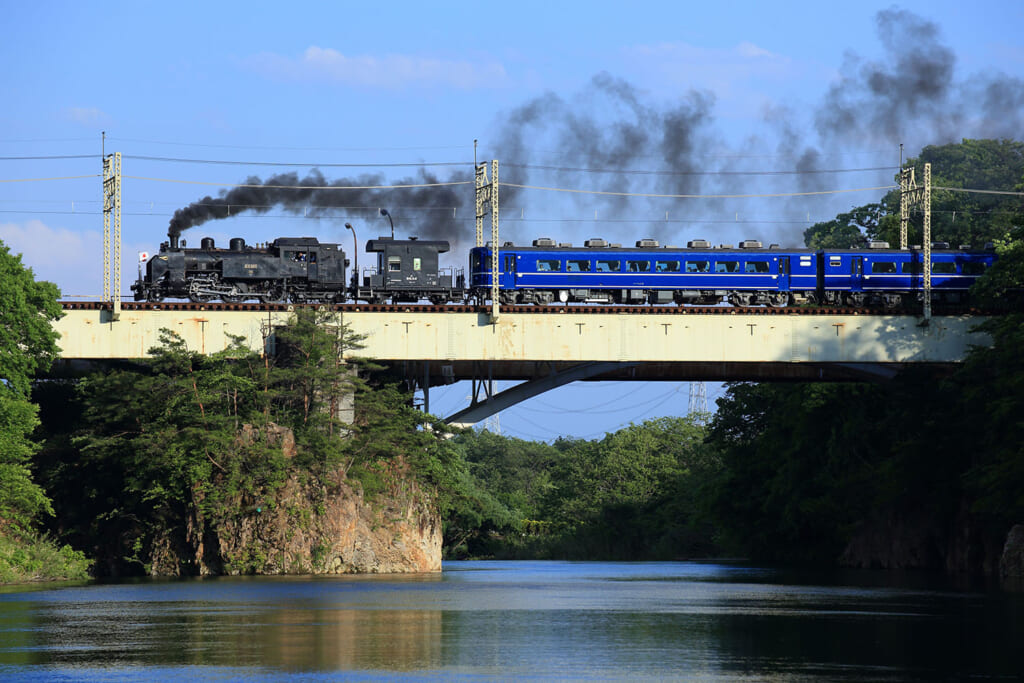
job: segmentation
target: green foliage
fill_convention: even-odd
[[[1019,189],[1024,177],[1024,143],[1006,140],[965,140],[960,143],[924,147],[919,157],[909,159],[906,166],[914,168],[916,181],[920,188],[924,183],[924,164],[932,163],[932,187],[944,187],[1004,191]],[[1018,198],[1012,196],[957,192],[932,189],[932,241],[946,241],[955,246],[968,244],[978,248],[988,242],[1005,238],[1014,227],[1024,226],[1024,211]],[[900,190],[892,190],[884,195],[879,202],[867,204],[838,215],[836,219],[815,224],[804,233],[805,245],[811,248],[845,248],[862,245],[866,239],[885,240],[895,247],[899,245],[900,219]],[[908,229],[908,244],[921,244],[923,239],[923,208],[917,206],[912,209]]]
[[[994,240],[998,260],[972,287],[971,294],[981,302],[989,304],[1019,304],[1024,293],[1024,219],[1021,226],[1012,228],[1003,238]]]
[[[858,248],[864,246],[868,237],[877,234],[880,223],[890,208],[884,201],[880,204],[868,204],[854,209],[849,212],[840,214],[833,220],[817,223],[805,231],[804,236],[805,245],[812,249],[832,248],[839,249]]]
[[[463,552],[473,555],[497,555],[507,557],[553,557],[579,559],[648,559],[706,555],[715,551],[710,532],[699,507],[699,483],[717,468],[717,456],[703,445],[703,428],[688,418],[661,418],[630,426],[599,441],[561,439],[550,445],[506,438],[486,432],[467,432],[455,440],[464,451],[473,480],[494,502],[484,508],[489,514],[454,525],[461,533],[445,536],[465,544]]]
[[[39,581],[72,580],[84,580],[89,578],[89,564],[83,553],[74,550],[68,545],[59,546],[46,537],[34,534],[18,533],[8,534],[0,533],[0,584]]]
[[[1020,353],[1024,340],[1024,316],[1017,314],[993,319],[981,328],[993,336],[992,348],[976,348],[970,353],[964,366],[953,378],[952,383],[962,398],[957,415],[958,420],[965,428],[970,426],[971,442],[967,451],[969,468],[966,473],[967,488],[974,511],[980,515],[995,529],[1005,529],[1024,520],[1024,356]]]
[[[11,392],[0,390],[0,534],[7,525],[26,531],[40,513],[52,514],[51,504],[40,487],[33,482],[30,467],[31,455],[39,448],[28,438],[38,424],[37,406]]]
[[[0,242],[0,360],[0,534],[7,528],[23,531],[28,530],[41,513],[52,514],[51,504],[40,486],[34,483],[30,467],[32,455],[39,447],[29,438],[38,423],[36,406],[27,401],[31,383],[36,372],[47,369],[58,352],[56,344],[57,334],[50,324],[62,315],[57,300],[59,292],[53,283],[35,281],[31,270],[22,265],[20,256],[12,255],[4,244]]]
[[[20,255],[12,255],[7,246],[0,242],[0,330],[0,391],[10,390],[24,397],[29,394],[32,378],[39,371],[47,369],[58,354],[56,342],[58,336],[50,324],[63,315],[58,304],[59,291],[53,283],[35,280],[32,271],[22,265]]]

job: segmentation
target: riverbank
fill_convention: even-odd
[[[60,547],[45,537],[6,532],[0,534],[0,584],[6,584],[74,580],[86,580],[90,578],[89,569],[91,564],[84,554],[66,545]]]

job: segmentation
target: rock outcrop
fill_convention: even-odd
[[[342,480],[324,486],[306,483],[293,476],[269,499],[239,499],[235,514],[220,520],[203,519],[194,506],[183,544],[162,543],[164,550],[155,552],[150,571],[151,575],[323,574],[434,572],[441,570],[442,522],[435,502],[398,464],[387,473],[391,485],[368,501],[362,492]]]
[[[1016,524],[1010,531],[1006,539],[1000,561],[1000,578],[1016,585],[1024,584],[1024,524]]]

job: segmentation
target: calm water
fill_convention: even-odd
[[[898,581],[888,574],[799,575],[729,564],[663,563],[453,562],[440,575],[301,578],[236,578],[107,584],[0,592],[0,680],[256,680],[260,681],[585,679],[590,680],[892,680],[977,677],[1014,679],[1024,675],[1024,595],[962,591]]]

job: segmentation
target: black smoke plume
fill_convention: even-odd
[[[397,207],[416,210],[410,212],[409,221],[421,237],[452,240],[451,217],[466,205],[466,198],[472,198],[472,187],[456,185],[424,187],[433,184],[472,181],[472,175],[467,172],[455,172],[443,180],[426,170],[421,170],[417,176],[395,181],[378,174],[367,174],[329,181],[315,168],[303,177],[293,172],[274,175],[265,180],[252,176],[239,186],[221,193],[218,197],[207,196],[174,212],[167,232],[173,240],[185,230],[213,220],[226,218],[244,213],[265,213],[276,207],[314,217],[335,214],[339,209],[389,207],[393,214],[399,214]],[[383,191],[374,187],[391,185],[417,185],[421,187],[403,187]],[[411,227],[403,224],[406,231]]]
[[[825,143],[908,142],[913,150],[929,144],[944,144],[972,137],[997,138],[1020,137],[1024,118],[1024,81],[996,73],[975,74],[962,81],[956,81],[956,55],[940,41],[940,31],[936,24],[905,10],[889,9],[876,14],[876,23],[884,54],[881,61],[866,61],[852,53],[848,55],[841,71],[841,79],[830,88],[816,114],[816,128]]]
[[[882,58],[871,62],[849,51],[834,83],[815,106],[794,102],[777,102],[764,108],[761,132],[729,145],[715,128],[714,95],[694,88],[678,93],[665,105],[630,83],[603,72],[596,75],[580,92],[566,95],[547,92],[497,117],[497,134],[483,156],[501,160],[502,238],[530,238],[547,232],[560,239],[599,235],[625,242],[645,235],[680,244],[684,234],[715,240],[754,237],[766,230],[757,213],[801,217],[787,228],[775,228],[763,238],[795,246],[808,225],[803,216],[824,221],[854,205],[876,200],[878,196],[828,195],[789,198],[782,203],[739,199],[667,199],[515,190],[504,183],[590,189],[612,193],[691,195],[772,194],[892,184],[901,142],[911,156],[928,144],[943,144],[965,138],[1019,138],[1024,127],[1024,81],[995,72],[957,78],[956,57],[933,22],[904,10],[888,9],[876,14],[877,34],[883,50]],[[458,235],[472,235],[473,185],[392,190],[334,190],[330,187],[471,181],[471,170],[441,176],[423,171],[414,177],[392,182],[377,173],[327,182],[317,170],[302,178],[292,173],[255,179],[216,198],[207,197],[174,213],[169,232],[175,234],[206,221],[250,211],[263,213],[275,206],[312,215],[325,215],[328,207],[408,207],[418,209],[402,216],[403,229],[456,242]],[[877,150],[891,149],[891,167],[868,176],[836,175],[831,170],[859,164],[844,153],[871,145],[876,153],[870,166],[882,166]],[[551,217],[560,211],[574,218],[623,219],[620,225],[599,224],[577,229],[564,221],[547,230],[530,223],[531,215]],[[753,219],[755,227],[703,223],[705,216],[732,216],[734,211]],[[743,174],[773,168],[787,172],[776,175]],[[664,216],[667,220],[635,221],[639,216]],[[312,189],[281,189],[275,185],[304,185]],[[452,211],[464,219],[453,222]]]

